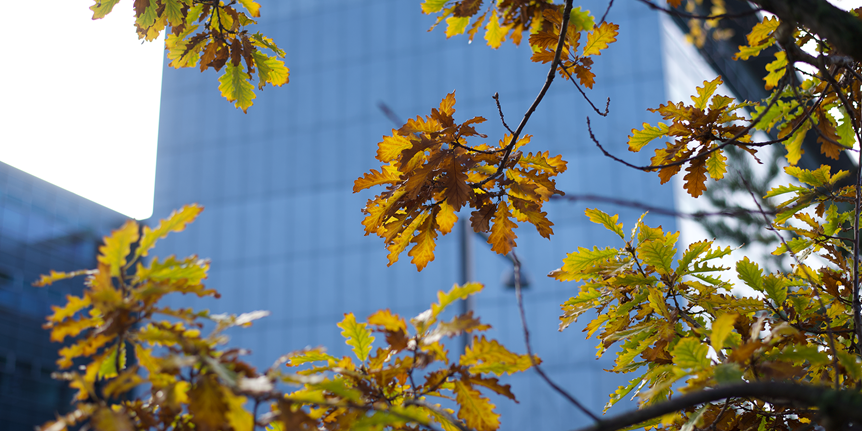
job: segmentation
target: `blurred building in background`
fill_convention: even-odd
[[[63,346],[49,341],[49,332],[41,328],[53,305],[64,304],[68,294],[80,295],[83,285],[80,279],[63,281],[44,288],[33,287],[32,283],[50,270],[67,271],[97,267],[96,254],[102,237],[125,221],[124,216],[10,166],[0,162],[0,429],[7,431],[30,431],[61,413],[68,413],[73,392],[66,383],[52,380],[50,376],[56,369],[57,351]]]
[[[496,142],[505,134],[492,96],[498,92],[508,124],[516,125],[543,85],[548,66],[529,62],[530,48],[506,43],[498,51],[485,46],[480,34],[471,45],[463,35],[446,40],[444,28],[426,32],[435,19],[421,14],[419,0],[263,1],[259,30],[274,39],[286,52],[291,82],[283,88],[262,90],[246,116],[220,97],[214,72],[164,69],[154,215],[159,219],[185,204],[199,202],[206,209],[191,227],[162,241],[154,254],[196,255],[213,259],[208,285],[222,293],[221,300],[176,297],[174,305],[237,313],[267,308],[273,315],[233,334],[232,343],[250,349],[252,363],[265,369],[283,352],[323,344],[336,356],[349,353],[336,325],[348,311],[360,318],[385,307],[408,318],[422,312],[464,275],[487,286],[472,305],[481,318],[495,327],[490,335],[523,353],[524,343],[513,290],[507,286],[512,264],[494,253],[482,239],[472,236],[463,248],[457,230],[439,239],[435,260],[419,274],[406,256],[389,268],[381,239],[363,236],[361,209],[374,192],[352,194],[353,180],[379,165],[374,158],[377,143],[397,125],[379,109],[381,102],[402,119],[429,113],[449,91],[456,90],[456,122],[480,115],[490,120],[477,129]],[[577,199],[586,194],[637,201],[669,209],[675,208],[673,188],[659,185],[657,176],[629,169],[602,155],[589,138],[585,117],[591,117],[593,132],[608,150],[632,162],[647,165],[650,154],[627,153],[627,134],[644,122],[656,123],[660,117],[645,111],[682,94],[685,100],[702,81],[716,76],[684,40],[677,25],[637,2],[616,2],[607,19],[621,26],[617,42],[595,60],[596,86],[588,95],[600,107],[610,97],[610,114],[606,119],[596,114],[570,82],[557,79],[524,131],[535,136],[525,151],[547,151],[568,161],[569,170],[559,177],[558,186],[570,199],[545,204],[556,233],[549,242],[528,225],[518,228],[518,252],[530,282],[524,298],[534,348],[551,377],[597,413],[627,376],[608,373],[615,355],[595,360],[595,340],[586,340],[577,323],[564,332],[557,332],[560,304],[578,292],[577,284],[556,282],[544,276],[578,247],[620,245],[618,237],[589,222],[583,212],[586,205],[619,214],[629,230],[641,211]],[[587,419],[532,372],[506,379],[521,402],[516,408],[506,399],[497,403],[504,429],[572,429]],[[646,223],[675,231],[676,220],[665,216],[649,216]],[[599,17],[608,5],[604,0],[579,2]]]

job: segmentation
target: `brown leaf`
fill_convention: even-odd
[[[467,183],[467,177],[458,158],[452,157],[446,172],[445,181],[445,190],[444,195],[447,202],[455,211],[459,211],[463,205],[469,201],[472,195],[472,189]]]
[[[686,168],[687,174],[683,177],[685,181],[684,188],[692,197],[699,197],[706,189],[707,168],[704,158],[691,160],[690,166]]]
[[[455,7],[453,14],[454,17],[469,17],[475,15],[479,10],[484,0],[461,0]]]
[[[495,206],[489,203],[482,206],[478,209],[472,212],[470,218],[473,229],[477,232],[488,232],[490,229],[490,222],[494,215],[495,211]]]

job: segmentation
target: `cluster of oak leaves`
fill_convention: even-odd
[[[778,87],[770,103],[740,103],[714,92],[721,81],[704,82],[690,104],[668,102],[655,110],[667,121],[632,131],[629,148],[637,152],[657,138],[669,139],[651,160],[663,184],[685,167],[685,189],[695,198],[705,191],[707,176],[718,181],[728,172],[721,146],[729,142],[755,155],[750,129],[777,130],[791,166],[785,171],[799,183],[775,188],[766,197],[787,196],[774,223],[789,238],[774,253],[794,256],[792,272],[766,273],[747,257],[736,263],[735,273],[757,296],[734,298],[716,260],[732,252],[703,240],[678,251],[678,235],[644,223],[642,216],[627,235],[617,217],[590,208],[588,218],[620,236],[619,248],[577,248],[551,276],[562,281],[581,281],[579,294],[562,304],[561,331],[589,310],[597,315],[584,330],[600,340],[598,355],[617,345],[615,373],[634,373],[630,382],[612,394],[607,408],[626,396],[637,396],[643,405],[661,402],[676,392],[686,392],[729,383],[778,379],[814,384],[858,385],[862,380],[862,370],[852,329],[852,241],[848,239],[854,214],[841,204],[855,201],[855,187],[838,185],[847,172],[830,173],[828,166],[812,171],[795,167],[805,133],[816,129],[825,154],[836,159],[859,129],[861,83],[836,72],[832,85],[813,76],[791,90],[782,78],[793,67],[780,51],[769,69],[766,87]],[[97,431],[138,429],[253,430],[257,425],[277,429],[418,429],[435,425],[445,429],[495,430],[500,417],[484,391],[516,399],[499,377],[531,368],[540,359],[514,353],[480,333],[490,328],[471,313],[444,318],[445,307],[482,290],[475,282],[441,293],[429,310],[408,320],[383,309],[359,323],[351,313],[338,325],[355,356],[332,357],[320,347],[286,354],[265,370],[257,370],[241,359],[244,350],[224,348],[226,328],[248,326],[265,311],[234,316],[162,306],[160,299],[173,293],[219,296],[203,286],[210,263],[198,258],[146,258],[158,239],[184,229],[203,209],[190,204],[152,228],[130,221],[104,240],[96,269],[42,276],[39,286],[75,276],[86,276],[86,291],[54,310],[46,325],[54,341],[67,342],[60,352],[58,377],[78,390],[73,411],[42,427],[57,431],[86,421]],[[470,207],[473,230],[487,233],[493,250],[504,255],[515,247],[517,222],[531,222],[544,238],[554,233],[542,207],[557,191],[553,178],[566,170],[566,162],[545,152],[523,152],[531,136],[506,135],[495,145],[471,143],[484,136],[474,129],[484,117],[456,123],[453,92],[429,116],[412,119],[381,141],[376,158],[384,165],[355,181],[354,192],[378,185],[386,188],[366,205],[365,231],[383,237],[393,263],[406,248],[419,271],[433,259],[436,236],[450,232],[462,207]],[[225,96],[245,111],[252,103],[251,73],[257,69],[259,85],[287,83],[287,70],[278,59],[259,52],[262,47],[284,55],[267,37],[245,31],[260,7],[251,0],[239,0],[248,13],[237,11],[231,3],[183,0],[135,0],[139,35],[149,41],[170,25],[167,48],[174,67],[227,68],[220,87]],[[447,23],[447,35],[467,33],[471,39],[483,27],[488,45],[497,48],[507,37],[517,44],[528,30],[533,62],[553,62],[563,23],[562,6],[543,1],[501,0],[483,7],[482,0],[425,0],[421,8]],[[640,426],[793,429],[816,418],[817,411],[742,399],[672,413]],[[595,20],[579,8],[571,11],[558,70],[562,77],[593,87],[592,59],[616,39],[617,25]],[[737,57],[746,59],[773,45],[778,21],[772,17],[755,26]],[[445,349],[444,339],[471,332],[473,341],[460,356]],[[118,0],[101,0],[92,7],[95,19],[106,15]],[[827,263],[816,270],[804,263],[816,255]],[[800,44],[815,37],[797,28]],[[742,108],[752,108],[756,124],[744,117]]]

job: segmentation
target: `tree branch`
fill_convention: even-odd
[[[829,42],[842,53],[850,56],[856,60],[862,62],[862,46],[859,42],[862,38],[862,20],[832,5],[825,0],[749,0],[763,9],[776,15],[781,21],[794,22],[803,25]]]
[[[851,420],[862,421],[862,396],[856,391],[848,390],[836,391],[824,386],[819,386],[779,382],[757,382],[721,386],[691,393],[641,409],[627,412],[605,419],[595,425],[578,430],[581,431],[612,431],[630,427],[645,421],[701,404],[732,398],[756,398],[774,404],[790,404],[801,407],[819,408],[824,416],[830,418],[830,423],[837,425]]]

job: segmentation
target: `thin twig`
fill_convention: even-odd
[[[494,101],[495,100],[498,111],[501,121],[504,126],[510,133],[514,134],[514,131],[509,127],[504,118],[504,116],[499,98],[499,95],[496,91],[493,97]]]
[[[555,195],[550,198],[553,200],[565,200],[570,202],[585,201],[592,201],[608,203],[614,205],[639,209],[667,216],[684,218],[689,219],[700,219],[708,217],[736,217],[749,214],[763,214],[774,215],[775,211],[767,211],[743,209],[728,211],[704,212],[684,213],[661,207],[649,205],[641,202],[625,200],[611,197],[588,194],[580,194],[574,195],[568,194],[564,196]]]
[[[507,146],[507,150],[495,173],[473,186],[474,187],[480,187],[493,179],[498,178],[505,168],[520,134],[523,130],[531,116],[543,99],[546,93],[550,87],[555,77],[557,68],[559,64],[563,48],[565,44],[568,26],[573,0],[566,0],[566,2],[563,14],[560,35],[557,45],[554,58],[545,81],[539,93],[521,120],[517,128],[514,132]]]
[[[604,117],[608,116],[609,110],[610,97],[607,98],[606,107],[604,112],[600,111],[593,103],[586,94],[580,87],[567,69],[563,65],[559,68],[568,76],[571,81],[589,104],[593,108],[596,113]]]
[[[602,16],[601,21],[600,19],[599,25],[600,25],[606,21],[606,18],[612,6],[613,6],[614,0],[610,0],[608,4],[608,6],[606,10]]]
[[[527,354],[530,359],[532,366],[542,378],[547,383],[557,392],[565,398],[582,412],[594,420],[597,424],[601,423],[601,419],[591,412],[586,407],[570,394],[553,382],[544,372],[536,361],[532,351],[530,339],[530,335],[527,323],[523,301],[521,284],[520,262],[514,250],[509,253],[512,260],[514,276],[516,297],[526,345]]]

